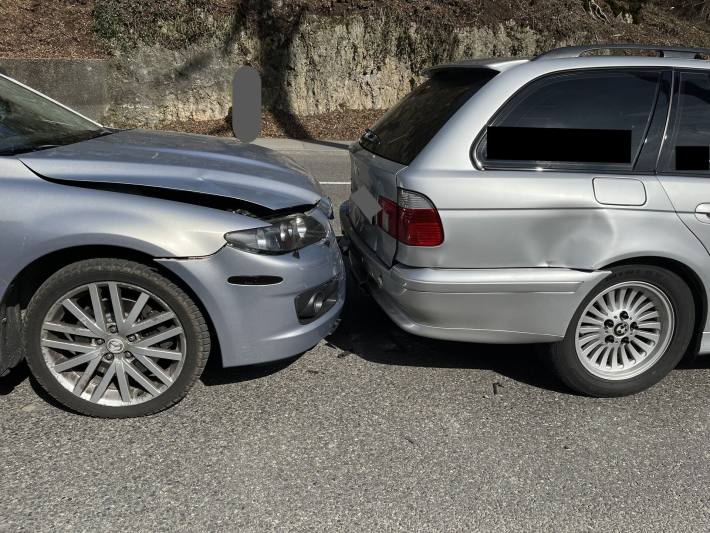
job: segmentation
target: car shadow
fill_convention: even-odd
[[[415,336],[400,329],[379,307],[370,296],[349,285],[347,299],[342,313],[340,327],[325,340],[330,346],[339,351],[336,357],[343,358],[353,355],[372,363],[400,366],[490,370],[510,379],[538,388],[572,395],[576,394],[557,379],[546,364],[543,347],[532,345],[491,345],[444,341]],[[246,382],[267,377],[286,369],[298,360],[303,354],[275,362],[241,367],[225,368],[221,366],[221,355],[218,351],[212,354],[200,379],[206,387]],[[33,390],[44,400],[61,409],[67,411],[62,405],[56,402],[31,376],[24,361],[0,379],[0,396],[7,396],[28,379]],[[687,358],[678,366],[677,370],[710,370],[710,356],[696,356]]]
[[[0,396],[5,396],[11,393],[21,384],[27,379],[29,378],[29,370],[26,363],[23,361],[11,370],[4,376],[0,378]]]
[[[555,377],[545,360],[544,347],[535,345],[504,345],[478,344],[430,339],[416,336],[399,329],[379,307],[372,298],[355,287],[349,287],[347,299],[339,328],[326,340],[339,351],[338,357],[345,357],[352,354],[372,363],[403,366],[489,370],[508,378],[538,388],[568,394],[576,394]]]
[[[216,352],[211,354],[209,361],[202,374],[200,379],[205,386],[214,386],[238,383],[264,378],[281,371],[285,369],[299,359],[302,354],[297,355],[290,358],[274,362],[240,367],[232,367],[226,368],[222,366],[220,353]]]
[[[399,328],[382,310],[371,296],[349,283],[348,294],[340,326],[326,341],[341,352],[337,356],[343,358],[352,354],[372,363],[404,366],[490,370],[510,379],[538,388],[570,395],[579,395],[555,376],[547,360],[545,345],[514,345],[480,344],[445,341],[415,336]],[[685,357],[678,366],[676,370],[710,370],[710,355]]]
[[[47,393],[31,374],[26,362],[22,361],[6,375],[0,378],[0,396],[7,396],[14,392],[17,387],[27,381],[34,392],[38,397],[47,403],[65,412],[76,414],[60,403]]]
[[[693,355],[687,357],[683,359],[679,365],[677,366],[676,370],[710,370],[710,355]]]

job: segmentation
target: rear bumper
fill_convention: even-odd
[[[212,320],[220,346],[224,366],[228,367],[273,361],[299,354],[311,348],[335,329],[345,298],[345,279],[344,264],[335,238],[332,234],[327,243],[314,245],[300,250],[299,254],[271,255],[253,254],[227,247],[209,257],[182,260],[161,258],[160,263],[183,279],[195,292]],[[331,302],[321,315],[305,320],[299,317],[297,311],[297,298],[319,287],[332,287]],[[282,278],[281,282],[263,285],[253,284],[235,284],[233,276],[261,278]]]
[[[345,255],[352,274],[367,289],[392,320],[402,328],[416,335],[441,339],[488,343],[522,343],[553,342],[561,340],[575,311],[592,288],[610,273],[605,271],[589,272],[560,268],[462,269],[412,268],[401,265],[387,267],[353,230],[347,214],[347,205],[341,208],[341,222],[344,234],[349,241]]]

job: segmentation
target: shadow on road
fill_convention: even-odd
[[[355,287],[348,286],[348,296],[340,327],[327,341],[342,352],[337,357],[358,356],[367,361],[379,364],[422,367],[475,369],[490,370],[510,379],[542,389],[569,394],[577,394],[557,379],[547,364],[544,346],[526,345],[489,345],[444,341],[414,336],[402,330],[392,322],[370,297]],[[677,370],[710,369],[710,356],[698,356],[685,361]]]
[[[532,345],[490,345],[443,341],[414,336],[398,328],[385,314],[369,296],[350,286],[340,326],[327,340],[328,344],[339,351],[336,357],[341,358],[357,356],[371,363],[400,366],[472,369],[490,370],[508,378],[538,388],[568,394],[575,394],[557,379],[545,363],[544,350]],[[201,377],[201,381],[207,386],[234,384],[264,378],[286,369],[300,358],[301,354],[281,361],[244,367],[222,368],[220,353],[213,353]],[[27,366],[24,362],[0,379],[0,397],[10,394],[30,376]],[[698,356],[684,360],[677,370],[710,370],[710,356]],[[66,410],[42,389],[31,377],[30,385],[40,397],[59,408]]]
[[[444,341],[414,336],[402,330],[392,322],[370,297],[350,285],[340,328],[327,340],[341,352],[337,357],[358,356],[367,361],[379,364],[422,367],[476,369],[490,370],[508,378],[542,389],[573,394],[568,388],[554,377],[545,363],[543,350],[533,345],[491,345]]]
[[[31,375],[28,366],[24,360],[19,365],[12,369],[6,376],[0,377],[0,397],[10,395],[20,385],[27,381],[35,393],[43,400],[49,404],[65,412],[72,412],[49,395],[35,379]]]
[[[5,396],[13,392],[15,388],[26,380],[29,376],[29,369],[24,361],[13,369],[6,375],[0,378],[0,396]]]
[[[245,382],[270,376],[285,369],[295,362],[301,356],[299,355],[284,360],[256,365],[241,367],[224,368],[221,364],[221,355],[218,353],[213,353],[200,379],[205,386],[213,386]]]
[[[677,368],[677,370],[710,370],[710,355],[693,355],[695,356],[686,357],[680,364]]]

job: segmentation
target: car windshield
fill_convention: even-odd
[[[108,130],[96,124],[7,78],[0,76],[0,156],[33,151],[69,144],[89,139],[109,133]]]

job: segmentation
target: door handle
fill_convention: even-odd
[[[695,211],[696,215],[703,215],[709,217],[710,217],[710,203],[705,203],[697,206]]]

